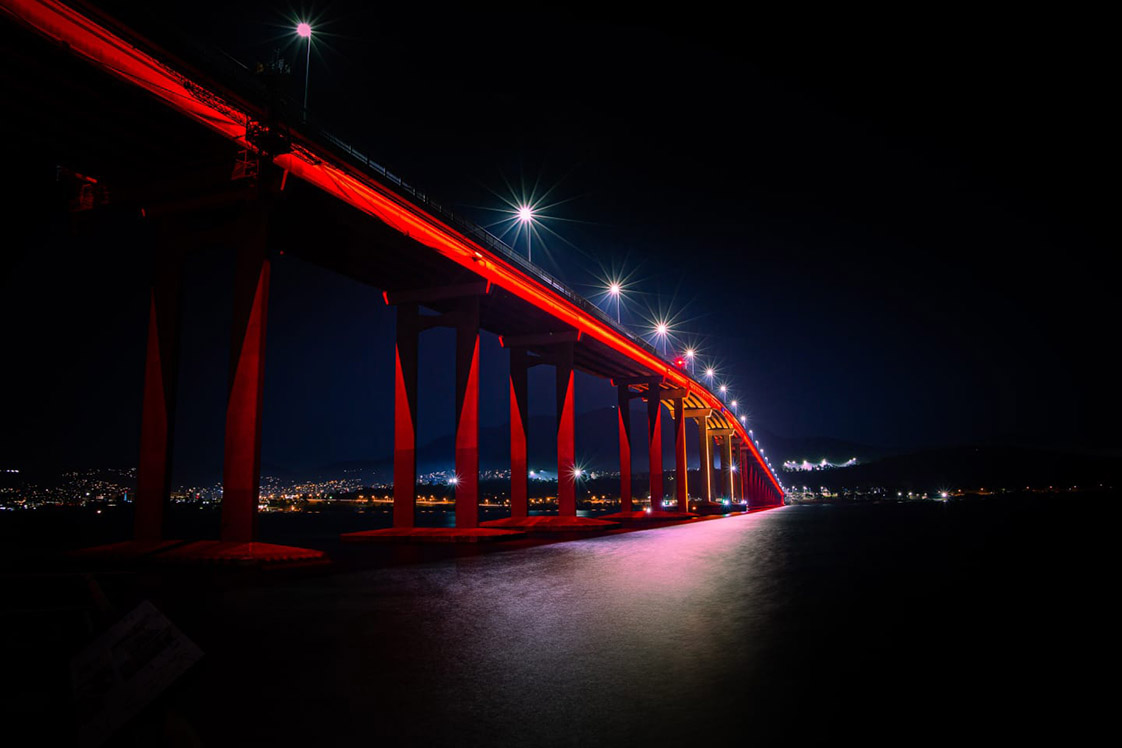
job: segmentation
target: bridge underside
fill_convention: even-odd
[[[140,212],[157,218],[162,213],[193,211],[208,226],[237,210],[227,202],[250,198],[243,184],[231,178],[240,158],[238,146],[206,128],[179,115],[134,86],[130,86],[78,60],[23,29],[10,29],[0,56],[3,73],[1,94],[8,110],[4,124],[5,142],[33,154],[45,168],[57,165],[95,182],[108,201],[101,209]],[[480,280],[478,276],[383,223],[297,179],[286,180],[278,201],[283,207],[270,216],[271,251],[281,251],[387,292],[414,291],[439,286],[451,286]],[[513,337],[572,330],[546,312],[498,287],[481,299],[480,328],[497,335]],[[583,338],[574,348],[574,365],[578,370],[609,378],[634,377],[647,372],[600,341]],[[437,300],[424,305],[436,312],[446,312],[455,305],[455,300]],[[221,234],[200,239],[200,243],[221,240]]]
[[[168,493],[167,454],[173,419],[177,285],[174,268],[184,254],[219,243],[237,251],[239,260],[227,440],[260,443],[260,381],[264,344],[270,254],[280,251],[384,291],[387,303],[406,298],[437,315],[456,319],[467,347],[458,346],[458,430],[462,417],[468,431],[478,419],[469,396],[473,372],[471,336],[485,329],[558,370],[559,476],[572,456],[572,369],[621,383],[621,402],[660,390],[649,415],[652,468],[651,497],[661,497],[661,447],[653,445],[663,402],[671,409],[679,444],[679,509],[685,511],[684,430],[687,417],[723,443],[721,465],[728,497],[756,495],[761,503],[773,501],[776,494],[757,468],[733,491],[733,422],[726,410],[709,407],[698,391],[676,390],[655,371],[607,343],[578,331],[546,310],[504,288],[487,283],[484,293],[474,295],[468,322],[463,322],[464,296],[451,290],[481,286],[481,275],[301,179],[289,178],[266,158],[258,159],[228,138],[173,109],[139,87],[95,67],[21,25],[2,22],[6,41],[0,49],[0,94],[7,110],[2,123],[5,144],[20,151],[13,160],[23,168],[59,168],[58,201],[67,201],[96,228],[98,215],[145,216],[157,229],[152,232],[154,271],[143,440],[150,464],[161,466],[150,490]],[[231,540],[252,541],[259,454],[232,454],[227,446],[226,492],[246,495],[239,516],[224,517],[223,536]],[[264,109],[223,90],[222,95],[252,113]],[[703,481],[705,499],[719,495],[717,475]],[[630,461],[630,436],[621,422],[621,458]],[[147,518],[148,530],[137,534],[158,537],[159,513]],[[624,506],[630,509],[630,468],[628,463]]]

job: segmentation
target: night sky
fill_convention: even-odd
[[[577,9],[560,12],[414,9],[339,2],[315,6],[309,109],[394,171],[487,226],[514,187],[548,192],[550,236],[533,250],[536,262],[594,300],[606,271],[627,272],[633,290],[622,316],[638,332],[656,311],[674,315],[676,332],[714,361],[757,427],[784,437],[826,436],[901,449],[971,442],[1095,449],[1119,447],[1116,349],[1118,332],[1116,189],[1115,92],[1106,20],[1072,11],[987,13],[941,5],[902,13],[767,13],[746,5],[735,18],[713,9],[676,6],[674,15]],[[5,200],[4,223],[10,229],[0,282],[0,340],[4,340],[0,465],[130,465],[136,462],[147,294],[146,270],[107,248],[78,247],[41,196],[50,192],[41,163],[23,153],[24,195]],[[384,455],[391,445],[393,315],[377,291],[290,258],[277,258],[271,298],[263,462],[297,468]],[[220,464],[232,281],[229,256],[205,252],[188,266],[176,474]],[[295,62],[294,89],[302,83],[303,57],[287,25],[301,13],[285,3],[192,3],[167,12],[164,20],[250,64],[279,49]],[[422,347],[421,441],[451,431],[452,422],[451,334],[432,332]],[[483,337],[483,425],[507,422],[505,356],[492,336]],[[609,385],[585,378],[578,383],[578,411],[614,403]],[[534,373],[531,411],[552,413],[551,372]]]

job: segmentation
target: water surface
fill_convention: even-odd
[[[1073,502],[1062,511],[1040,501],[979,501],[973,505],[801,506],[627,534],[251,586],[227,591],[211,614],[183,615],[183,624],[209,655],[169,702],[191,732],[207,743],[284,744],[596,745],[764,742],[768,744],[857,738],[867,742],[907,744],[1046,736],[1070,740],[1094,724],[1106,695],[1091,679],[1106,656],[1107,606],[1098,578],[1106,557],[1096,505]]]

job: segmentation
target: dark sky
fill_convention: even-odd
[[[1000,12],[945,6],[891,13],[727,11],[674,5],[674,14],[573,9],[564,12],[383,7],[340,1],[315,6],[310,110],[387,166],[487,225],[511,184],[550,190],[552,235],[533,259],[590,296],[606,268],[629,272],[635,292],[623,314],[637,329],[648,309],[676,314],[678,332],[714,359],[756,426],[786,437],[826,436],[895,447],[994,442],[1088,448],[1118,447],[1119,401],[1111,369],[1120,317],[1116,282],[1117,130],[1106,20],[1065,10]],[[65,247],[67,239],[13,213],[20,241],[3,277],[4,409],[0,462],[129,463],[135,459],[144,333],[145,273],[68,247],[68,263],[49,259],[41,246]],[[266,397],[265,461],[299,466],[366,457],[388,446],[393,318],[376,292],[290,259],[275,264]],[[179,441],[184,463],[208,464],[219,456],[229,307],[228,257],[203,255],[190,268]],[[304,62],[284,25],[300,14],[285,3],[201,3],[164,11],[163,20],[247,62],[267,58],[275,46],[294,59],[298,89]],[[434,396],[422,398],[422,431],[435,437],[452,424],[448,340],[425,345]],[[504,357],[493,339],[484,338],[484,424],[506,421]],[[577,394],[581,410],[611,403],[610,388],[588,379]],[[542,395],[534,411],[552,412],[552,396]]]

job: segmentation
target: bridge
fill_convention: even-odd
[[[194,248],[219,242],[236,250],[235,301],[226,417],[220,540],[197,554],[300,554],[255,542],[271,253],[291,254],[382,290],[384,301],[396,309],[393,528],[357,534],[366,537],[436,532],[416,527],[418,352],[423,331],[440,326],[455,330],[455,532],[497,536],[530,526],[605,527],[608,521],[576,516],[574,371],[582,371],[611,382],[618,394],[621,510],[613,519],[685,518],[725,502],[746,510],[782,504],[784,490],[752,436],[724,402],[689,372],[616,323],[603,311],[497,239],[318,126],[248,70],[219,75],[205,64],[190,64],[94,8],[47,0],[0,0],[6,22],[3,66],[21,71],[6,84],[28,143],[46,142],[80,167],[66,170],[75,211],[134,212],[148,227],[153,258],[133,550],[164,545],[164,515],[170,492],[183,260]],[[511,517],[479,522],[479,331],[495,333],[510,353]],[[543,364],[556,372],[557,515],[548,520],[528,514],[528,370]],[[664,510],[663,413],[674,421],[674,511]],[[632,448],[648,450],[650,507],[640,511],[632,478]],[[687,483],[687,428],[696,428],[700,437],[699,486]],[[629,413],[632,398],[646,401],[645,436],[636,444]]]

